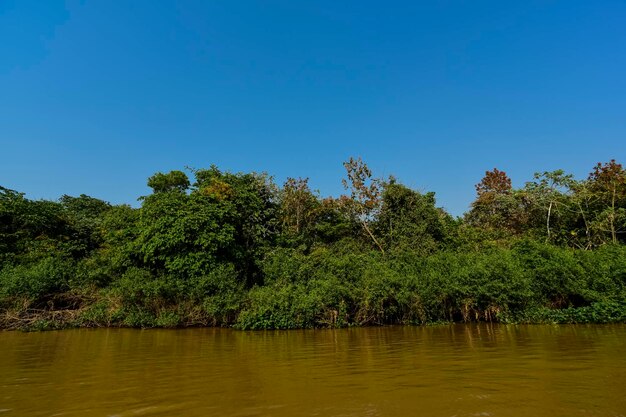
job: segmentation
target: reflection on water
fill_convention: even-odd
[[[258,332],[241,332],[223,329],[156,330],[98,329],[23,334],[15,332],[0,333],[0,416],[360,416],[626,416],[626,326],[542,326],[455,325],[440,327],[394,327],[355,329]]]

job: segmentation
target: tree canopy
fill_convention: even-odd
[[[626,170],[615,160],[595,165],[584,180],[559,170],[540,172],[518,189],[505,171],[493,168],[476,184],[476,197],[465,216],[456,219],[436,204],[435,192],[411,189],[394,177],[378,178],[360,157],[345,161],[344,195],[321,196],[309,186],[309,178],[289,178],[280,186],[266,173],[234,173],[214,167],[153,174],[147,182],[153,193],[140,198],[141,206],[113,205],[88,195],[62,196],[57,201],[31,200],[19,192],[0,186],[0,327],[135,326],[233,325],[242,328],[284,328],[475,320],[533,322],[626,322]]]

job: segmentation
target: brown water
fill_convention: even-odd
[[[521,326],[455,325],[440,327],[399,327],[305,331],[243,332],[222,329],[150,330],[100,329],[36,333],[0,332],[0,416],[351,416],[626,416],[626,326]]]

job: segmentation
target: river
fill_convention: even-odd
[[[349,416],[362,417],[385,416],[552,416],[626,416],[626,326],[568,326],[452,325],[430,327],[390,327],[323,330],[247,332],[224,329],[147,330],[117,329],[85,329],[36,333],[0,332],[0,416],[121,416]]]

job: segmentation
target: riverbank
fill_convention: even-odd
[[[420,325],[439,322],[604,323],[624,321],[626,283],[626,170],[615,161],[597,165],[586,180],[576,181],[559,171],[538,175],[522,189],[513,189],[511,180],[501,170],[488,171],[476,187],[477,199],[463,218],[454,218],[436,205],[435,193],[414,191],[392,178],[375,178],[362,160],[352,158],[344,164],[346,196],[323,198],[309,188],[307,179],[288,179],[281,188],[266,174],[225,172],[215,168],[191,170],[193,181],[183,172],[157,173],[147,180],[153,194],[141,198],[141,208],[111,204],[85,195],[77,197],[63,196],[58,201],[28,200],[19,192],[0,187],[0,328],[42,329],[107,326],[144,328],[208,326],[259,329],[333,328],[395,324]]]
[[[384,322],[360,322],[353,316],[346,314],[340,322],[337,310],[326,311],[317,321],[305,326],[281,325],[271,321],[276,318],[271,313],[267,316],[268,320],[249,325],[244,321],[250,312],[245,310],[236,315],[233,322],[216,322],[214,317],[208,314],[197,306],[180,307],[173,310],[164,310],[156,314],[126,311],[122,308],[116,309],[102,300],[91,304],[85,304],[73,309],[38,309],[14,307],[0,310],[0,330],[38,331],[57,330],[76,328],[176,328],[203,327],[227,327],[246,330],[282,330],[287,329],[360,327],[394,325],[424,326],[463,323],[478,323],[482,322],[508,324],[607,324],[626,323],[626,302],[607,301],[594,303],[589,306],[554,309],[542,307],[517,312],[513,314],[499,314],[481,317],[479,313],[473,311],[460,321],[454,319],[433,321],[423,320],[404,320]],[[281,323],[297,323],[298,317],[283,317]]]
[[[409,253],[383,256],[375,251],[363,252],[322,249],[304,255],[300,250],[281,249],[267,254],[262,264],[263,283],[249,288],[239,280],[234,268],[214,269],[210,275],[182,279],[169,276],[152,276],[146,271],[132,267],[118,278],[111,279],[104,288],[85,284],[76,278],[61,280],[58,274],[80,273],[79,267],[70,263],[59,265],[49,262],[38,269],[3,269],[4,284],[0,291],[0,329],[54,329],[70,327],[134,327],[138,328],[212,326],[246,329],[284,329],[363,326],[395,324],[419,325],[442,322],[559,323],[613,323],[626,321],[626,246],[608,246],[592,251],[570,250],[523,240],[510,248],[494,248],[476,253],[442,252],[425,257]],[[54,287],[42,287],[42,282],[51,282]],[[63,291],[56,285],[65,282]]]
[[[142,269],[130,268],[120,276],[108,278],[107,286],[87,285],[71,273],[81,273],[80,264],[47,260],[35,269],[20,267],[0,271],[0,329],[55,329],[71,327],[105,327],[168,328],[202,326],[232,327],[240,329],[285,329],[366,326],[394,324],[420,325],[443,322],[562,323],[613,323],[626,321],[626,246],[608,246],[591,251],[565,249],[528,241],[521,241],[509,248],[496,247],[475,253],[441,252],[426,257],[408,253],[383,256],[376,251],[362,252],[323,248],[306,254],[294,249],[275,250],[267,254],[261,264],[263,283],[249,287],[240,281],[235,267],[214,269],[209,275],[181,278],[164,275],[154,276]]]

